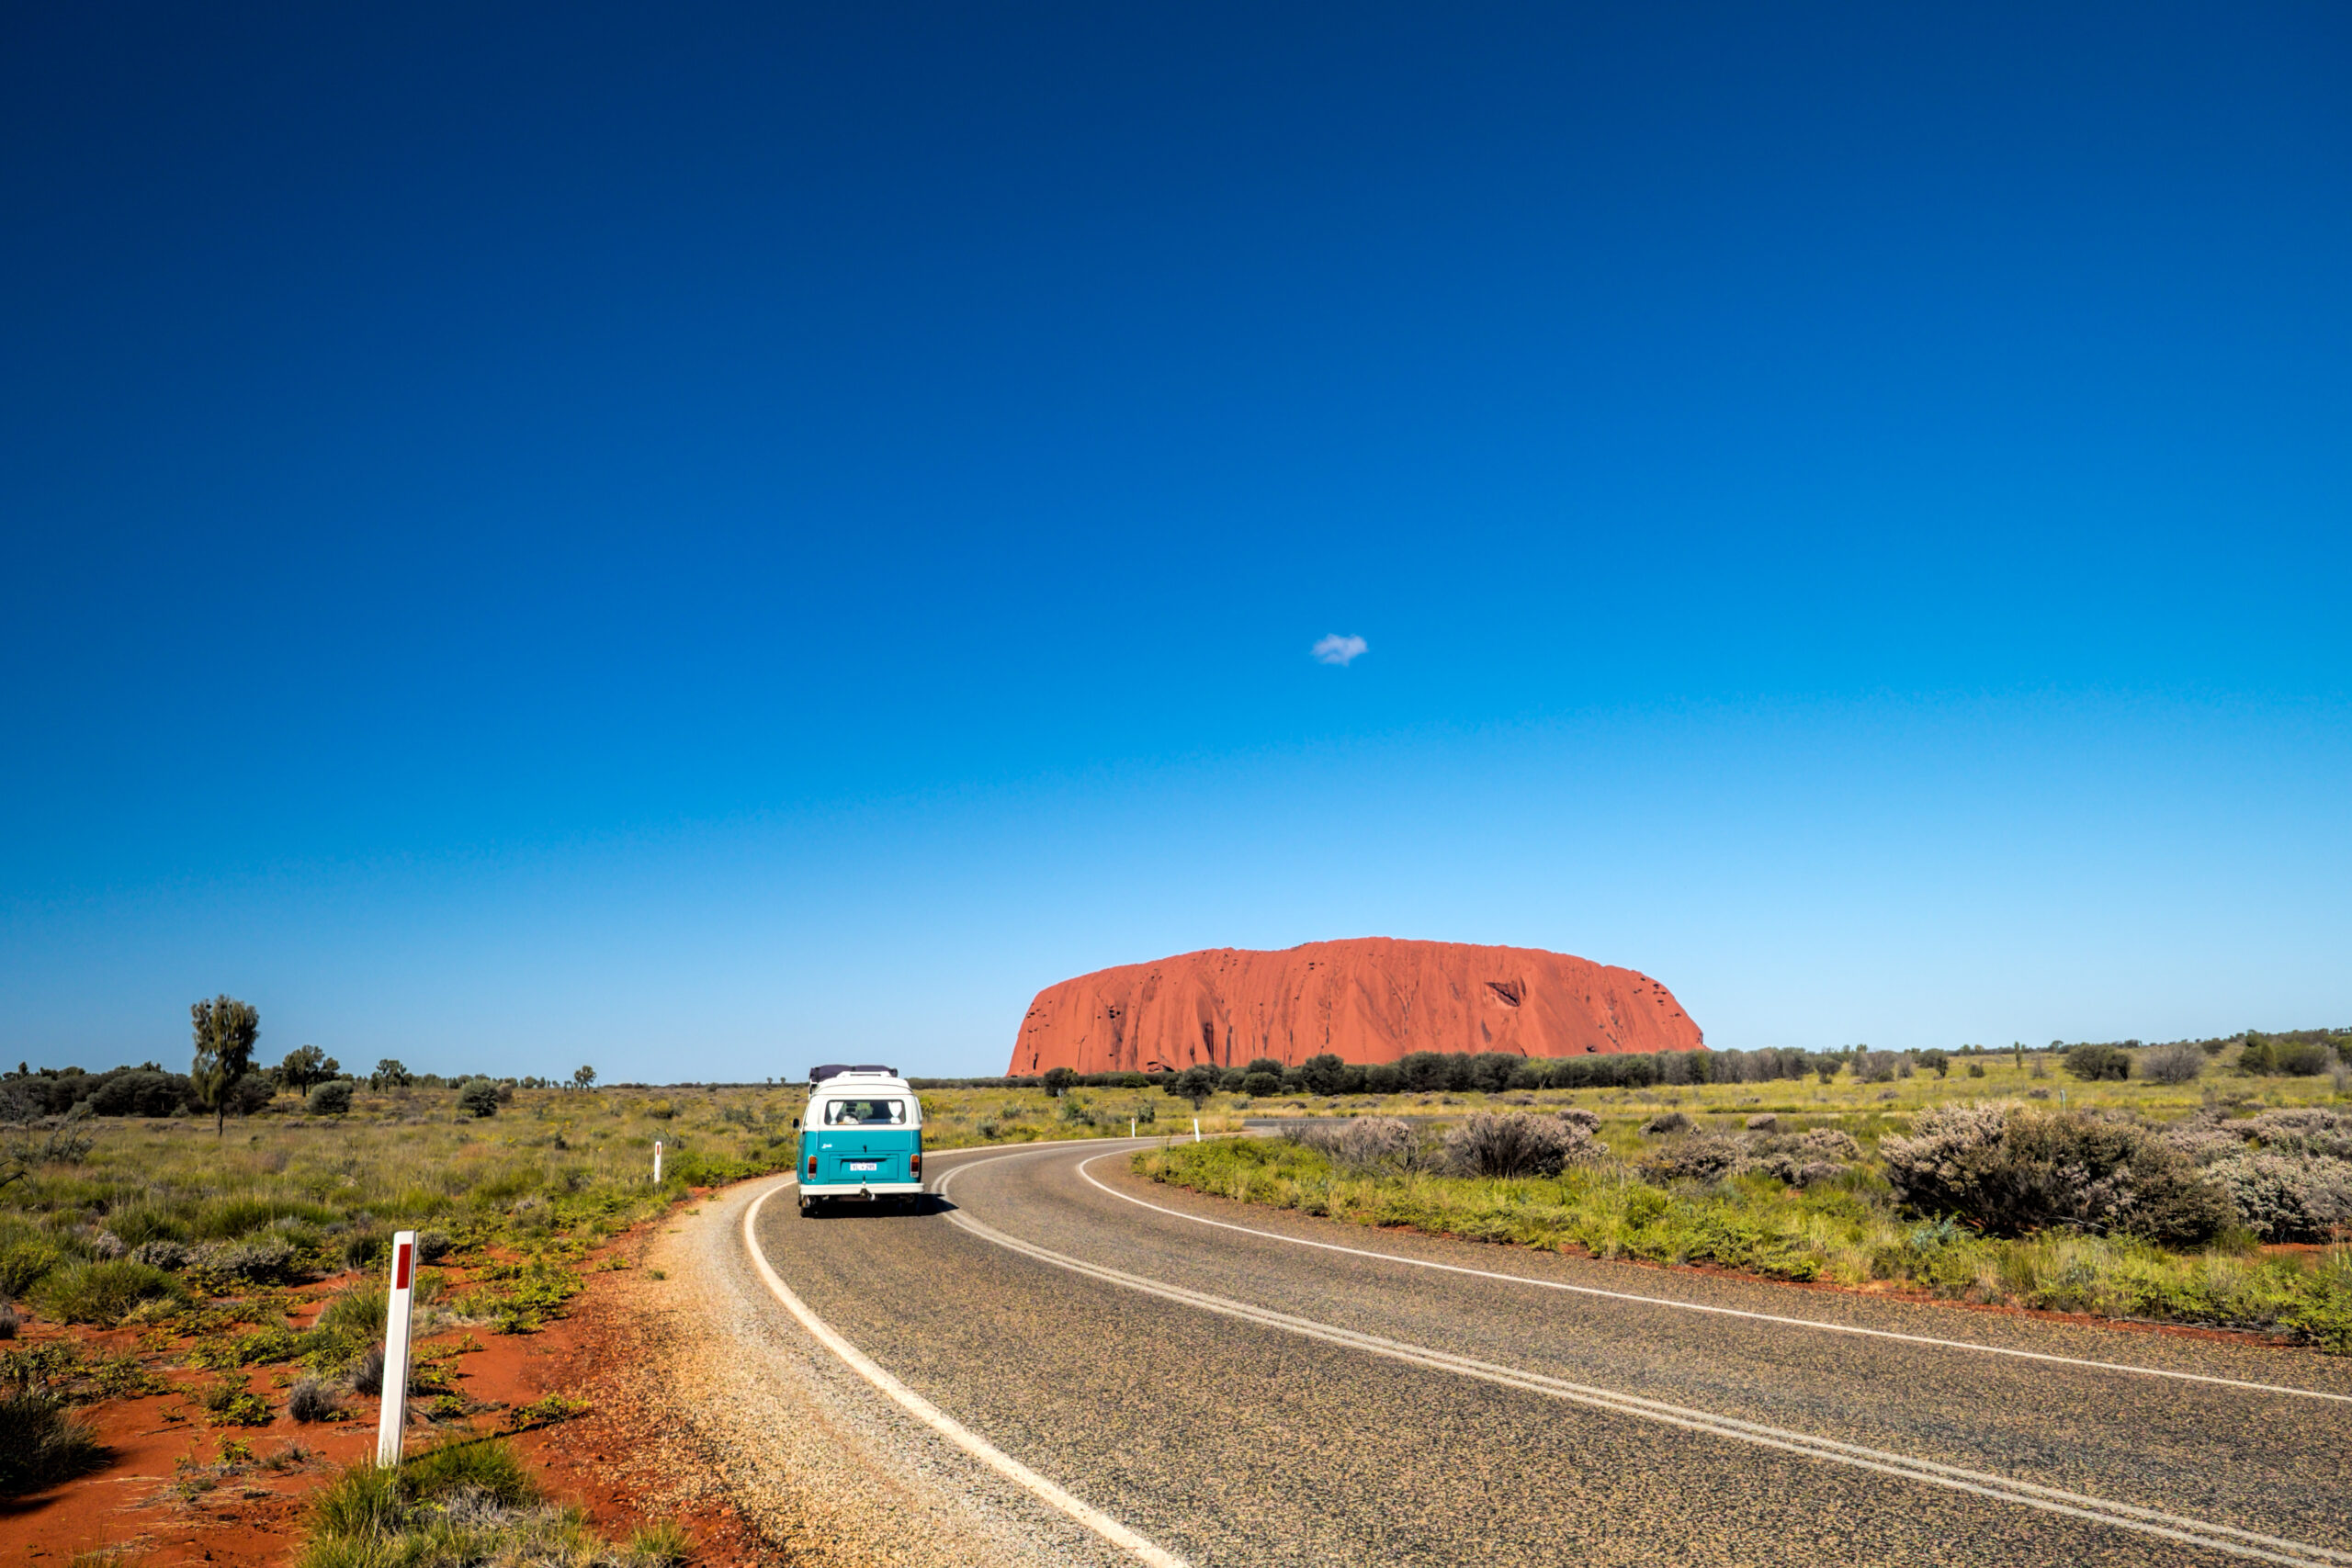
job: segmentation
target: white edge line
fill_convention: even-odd
[[[989,1444],[893,1377],[820,1319],[779,1277],[759,1247],[753,1226],[766,1200],[797,1181],[789,1178],[762,1194],[746,1209],[742,1233],[746,1249],[768,1290],[816,1339],[877,1389],[930,1428],[996,1472],[1152,1568],[1186,1568],[1182,1561]]]
[[[1093,1177],[1088,1168],[1108,1153],[1080,1162],[1077,1169],[1086,1181],[1109,1195],[1147,1209],[1193,1223],[1293,1245],[1419,1268],[1595,1297],[1817,1330],[2137,1375],[2197,1382],[2268,1393],[2352,1404],[2352,1395],[2122,1363],[2119,1363],[1731,1308],[1481,1269],[1289,1235],[1182,1213],[1115,1190]]]
[[[1965,1470],[1570,1382],[1303,1319],[1083,1262],[1004,1235],[959,1212],[949,1222],[992,1244],[1078,1274],[1202,1310],[1403,1362],[1508,1386],[1706,1435],[1732,1438],[1767,1448],[2148,1535],[2244,1558],[2308,1568],[2352,1560],[2352,1553],[2058,1489]]]

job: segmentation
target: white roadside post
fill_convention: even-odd
[[[1136,1135],[1138,1121],[1137,1117],[1131,1115],[1131,1131],[1130,1135],[1132,1140]]]
[[[1196,1144],[1202,1141],[1199,1119],[1196,1115],[1193,1119],[1193,1126],[1194,1137]]]
[[[401,1460],[409,1377],[416,1238],[414,1231],[400,1231],[393,1239],[380,1401],[377,1463],[381,1468],[398,1467]]]
[[[662,1141],[656,1140],[653,1145],[653,1183],[658,1186],[662,1180],[662,1156],[663,1150]]]

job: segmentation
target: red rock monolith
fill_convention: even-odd
[[[1236,1066],[1262,1056],[1293,1065],[1327,1051],[1353,1063],[1388,1062],[1416,1051],[1507,1052],[1532,1056],[1700,1049],[1702,1033],[1663,985],[1637,972],[1544,950],[1367,938],[1310,943],[1281,951],[1216,949],[1098,971],[1048,987],[1032,1001],[1017,1036],[1008,1073],[1032,1076],[1062,1066],[1082,1072],[1179,1069],[1199,1063]]]

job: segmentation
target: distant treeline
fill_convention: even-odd
[[[76,1066],[34,1069],[21,1064],[16,1071],[0,1075],[0,1122],[64,1115],[84,1105],[95,1115],[159,1117],[196,1113],[202,1108],[192,1077],[150,1062],[94,1072]],[[380,1062],[375,1073],[345,1075],[331,1057],[303,1058],[299,1053],[278,1067],[257,1067],[232,1086],[226,1109],[229,1115],[249,1115],[267,1106],[282,1091],[302,1092],[330,1082],[364,1084],[375,1089],[457,1088],[478,1080],[471,1075],[410,1074],[395,1061]],[[499,1089],[560,1087],[552,1080],[508,1077],[485,1080]]]
[[[1352,1064],[1328,1053],[1294,1065],[1265,1058],[1229,1067],[1194,1066],[1182,1072],[1078,1074],[1065,1067],[1039,1076],[910,1079],[914,1088],[1159,1088],[1187,1094],[1194,1086],[1215,1092],[1368,1094],[1466,1092],[1775,1081],[1848,1068],[1865,1048],[1814,1054],[1798,1048],[1585,1055],[1551,1058],[1504,1053],[1412,1053],[1393,1063]]]
[[[2122,1078],[2132,1072],[2126,1054],[2158,1044],[2130,1039],[2107,1043],[2052,1043],[2046,1047],[1963,1045],[1952,1050],[1876,1051],[1860,1044],[1824,1053],[1788,1048],[1529,1057],[1505,1053],[1413,1053],[1391,1064],[1350,1064],[1329,1053],[1293,1065],[1264,1057],[1235,1066],[1200,1066],[1179,1071],[1079,1074],[1067,1067],[1032,1076],[910,1078],[914,1089],[1159,1089],[1195,1099],[1220,1092],[1334,1095],[1464,1092],[1765,1082],[1815,1076],[1826,1082],[1844,1072],[1864,1081],[1884,1081],[1924,1070],[1942,1075],[1973,1055],[2061,1055],[2077,1076]],[[65,1115],[82,1106],[95,1115],[161,1117],[197,1113],[200,1103],[192,1078],[149,1062],[94,1072],[74,1066],[0,1073],[0,1123]],[[228,1114],[247,1115],[267,1107],[277,1095],[340,1081],[378,1089],[459,1088],[487,1083],[505,1100],[514,1089],[586,1088],[594,1075],[582,1067],[570,1083],[546,1078],[412,1073],[390,1058],[366,1075],[347,1073],[307,1045],[276,1067],[257,1067],[232,1088]],[[2237,1072],[2255,1076],[2313,1074],[2352,1058],[2352,1028],[2243,1032],[2162,1045],[2199,1047],[2209,1057],[2238,1045]],[[797,1080],[766,1084],[610,1085],[616,1089],[797,1088]]]

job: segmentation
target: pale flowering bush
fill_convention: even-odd
[[[1597,1157],[1603,1150],[1589,1128],[1557,1116],[1477,1113],[1444,1134],[1444,1167],[1451,1174],[1489,1178],[1550,1177],[1558,1175],[1568,1164]]]
[[[1885,1139],[1880,1148],[1889,1183],[1902,1201],[1925,1213],[1954,1215],[1993,1235],[2015,1236],[2053,1227],[2132,1235],[2177,1246],[2207,1241],[2233,1217],[2228,1199],[2188,1156],[2153,1129],[2125,1117],[2082,1111],[2051,1112],[2011,1105],[1939,1106],[1920,1113],[1910,1137]]]

